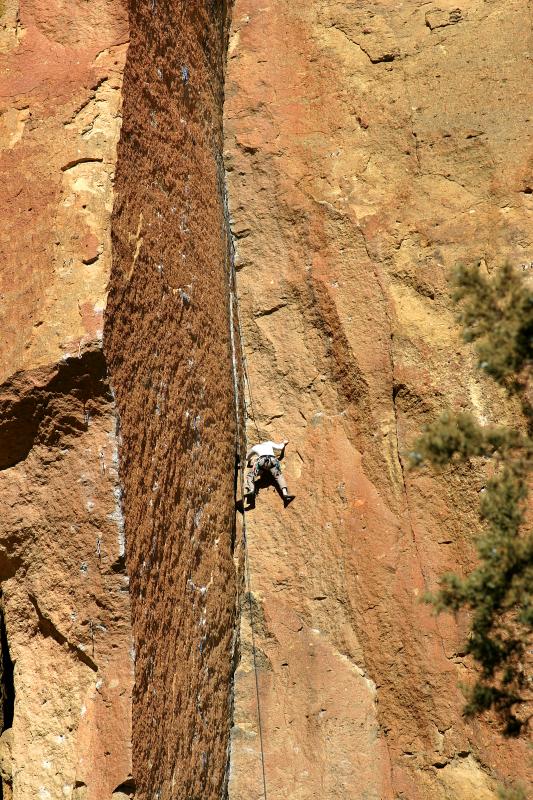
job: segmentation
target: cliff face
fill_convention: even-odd
[[[468,679],[470,668],[461,651],[464,629],[445,616],[435,620],[418,600],[442,571],[472,566],[477,500],[485,478],[479,470],[454,470],[439,478],[405,472],[405,454],[422,425],[447,406],[471,410],[482,420],[509,420],[512,414],[494,388],[475,372],[471,350],[461,344],[449,302],[445,276],[455,262],[483,259],[488,270],[505,258],[517,265],[531,261],[531,137],[527,133],[531,99],[531,21],[528,3],[466,2],[462,4],[318,2],[237,0],[234,8],[226,88],[226,157],[237,258],[241,313],[257,427],[249,423],[248,437],[289,438],[285,474],[298,499],[285,511],[273,489],[263,491],[247,520],[254,599],[266,776],[271,795],[289,798],[494,798],[494,778],[527,776],[525,745],[501,741],[491,724],[464,721],[459,681]],[[260,794],[262,784],[247,610],[241,618],[243,658],[238,668],[230,793],[234,800]]]
[[[228,737],[230,725],[236,585],[232,551],[235,523],[234,477],[236,436],[228,310],[229,282],[226,229],[223,211],[222,117],[227,13],[223,3],[180,4],[156,1],[130,7],[131,39],[125,73],[122,135],[118,151],[113,228],[114,255],[106,317],[105,347],[120,415],[121,467],[135,655],[135,687],[133,699],[133,762],[141,798],[220,798],[226,781]]]
[[[471,349],[461,344],[448,297],[446,274],[456,261],[483,258],[487,271],[505,257],[516,265],[533,262],[531,140],[527,132],[531,102],[530,13],[526,0],[423,3],[234,0],[131,2],[127,10],[118,0],[0,0],[0,145],[2,210],[0,412],[0,768],[4,799],[157,800],[263,796],[248,600],[252,609],[268,796],[300,800],[312,798],[494,800],[499,779],[528,777],[525,743],[503,741],[492,722],[465,722],[458,683],[473,674],[461,650],[467,620],[435,619],[418,599],[443,570],[471,568],[482,469],[454,470],[439,478],[406,472],[404,454],[423,424],[448,405],[471,410],[484,420],[511,420],[513,409],[475,370]],[[284,473],[298,497],[285,512],[273,488],[264,487],[246,520],[252,593],[244,592],[242,518],[235,510],[237,438],[235,380],[240,404],[242,381],[238,331],[233,327],[225,181],[235,242],[242,332],[250,380],[248,439],[289,437]]]
[[[132,671],[128,581],[124,566],[123,534],[117,466],[116,416],[101,348],[106,289],[110,260],[110,217],[113,201],[111,184],[119,132],[120,87],[127,40],[127,18],[120,2],[8,2],[0,3],[0,156],[2,221],[0,282],[2,344],[0,362],[0,574],[4,625],[2,636],[2,728],[0,760],[4,798],[98,798],[121,797],[130,777]]]

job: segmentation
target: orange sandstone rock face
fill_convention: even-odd
[[[87,3],[81,0],[69,4],[28,0],[19,4],[2,3],[0,50],[0,126],[1,168],[4,179],[1,198],[3,223],[1,237],[3,257],[11,266],[3,268],[1,280],[3,345],[0,379],[4,379],[16,371],[50,363],[101,338],[111,253],[109,220],[113,202],[112,182],[120,120],[120,87],[128,35],[125,11],[120,2]]]
[[[517,264],[533,262],[531,237],[530,22],[526,0],[422,3],[235,0],[227,66],[228,3],[151,0],[125,8],[118,0],[0,0],[1,319],[0,410],[0,769],[4,798],[95,800],[260,797],[262,784],[248,598],[252,606],[269,797],[437,800],[494,800],[498,780],[513,776],[527,783],[525,743],[500,740],[493,722],[464,722],[458,682],[473,674],[461,650],[467,620],[434,619],[418,599],[443,570],[472,566],[477,497],[486,477],[479,468],[434,476],[405,472],[404,455],[422,424],[448,405],[473,410],[482,420],[511,420],[513,411],[475,371],[472,352],[459,342],[446,287],[446,271],[458,260],[482,258],[488,271],[504,257]],[[289,436],[285,475],[298,498],[286,512],[273,490],[264,487],[247,522],[253,595],[241,593],[240,660],[233,685],[237,589],[243,549],[234,556],[235,416],[228,292],[230,281],[224,202],[223,147],[236,243],[243,332],[259,432],[250,423],[248,438]],[[225,140],[221,133],[224,83],[226,94]]]
[[[259,433],[249,424],[248,439],[289,437],[285,474],[298,499],[285,511],[273,488],[261,491],[256,508],[247,518],[268,795],[287,798],[449,799],[495,798],[498,780],[517,777],[527,786],[526,743],[502,741],[493,723],[463,720],[459,682],[472,676],[462,651],[466,620],[433,617],[419,599],[443,571],[473,566],[477,495],[486,477],[480,469],[453,470],[441,478],[405,472],[405,454],[422,425],[446,407],[471,410],[482,420],[511,420],[512,412],[498,392],[475,371],[472,351],[460,342],[448,296],[446,275],[455,262],[482,258],[487,271],[506,257],[517,265],[533,261],[529,116],[531,107],[530,12],[525,0],[463,4],[318,2],[237,0],[234,7],[226,84],[225,147],[245,344]],[[230,796],[235,800],[262,795],[262,780],[248,610],[241,615],[241,658],[236,677]]]
[[[113,203],[112,182],[120,120],[120,87],[128,34],[125,11],[120,2],[53,2],[7,0],[0,4],[0,201],[2,208],[0,283],[2,345],[0,365],[0,575],[6,636],[2,636],[2,728],[0,758],[4,798],[72,798],[84,800],[129,796],[131,785],[131,695],[133,672],[128,583],[124,562],[124,538],[118,474],[117,420],[101,347],[106,290],[110,266],[110,215]]]
[[[14,686],[4,685],[15,704],[11,724],[0,737],[4,795],[12,788],[14,798],[46,797],[103,798],[131,780],[131,695],[132,673],[128,580],[124,567],[124,540],[117,467],[116,419],[100,350],[86,350],[80,358],[74,357],[55,366],[19,373],[3,385],[0,393],[2,470],[0,477],[2,503],[1,556],[3,604],[8,646],[3,645],[3,658],[14,661]],[[13,455],[9,463],[4,460],[7,453]]]
[[[119,2],[6,2],[0,3],[0,132],[3,216],[1,282],[3,348],[0,375],[0,557],[2,589],[0,631],[0,768],[4,797],[91,800],[160,797],[220,797],[226,788],[236,610],[234,476],[236,438],[229,317],[228,229],[223,214],[222,116],[227,10],[224,3],[132,5],[130,16],[132,42],[123,93],[122,76],[129,34],[125,9]],[[123,97],[126,121],[116,162]],[[111,269],[111,228],[116,249]]]

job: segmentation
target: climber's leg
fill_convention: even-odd
[[[285,507],[294,499],[295,495],[290,494],[288,490],[287,483],[282,473],[278,462],[271,466],[269,470],[274,479],[282,494],[283,499]]]
[[[244,493],[246,497],[250,497],[255,495],[255,471],[253,467],[246,472],[245,480]]]
[[[275,468],[271,468],[270,471],[273,477],[282,493],[287,490],[287,484],[285,478],[280,471],[276,475]]]

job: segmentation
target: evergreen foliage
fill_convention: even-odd
[[[527,800],[526,794],[524,790],[521,786],[512,786],[508,787],[500,787],[498,790],[498,800]]]
[[[527,673],[533,663],[533,531],[528,529],[527,502],[533,464],[532,409],[530,398],[533,355],[533,293],[528,289],[523,274],[506,265],[498,270],[492,280],[483,276],[478,265],[473,268],[459,267],[453,276],[454,300],[459,308],[464,340],[475,343],[481,369],[520,401],[526,421],[517,421],[517,427],[482,426],[469,414],[447,412],[426,428],[409,457],[413,466],[426,462],[438,469],[452,463],[482,457],[487,461],[487,471],[491,475],[481,496],[479,513],[484,532],[477,542],[479,564],[465,579],[450,573],[441,577],[438,594],[427,599],[440,611],[466,608],[472,611],[471,628],[466,648],[480,667],[476,684],[469,690],[465,714],[470,716],[492,709],[499,715],[506,735],[518,735],[529,722],[526,709],[532,699],[532,675]]]

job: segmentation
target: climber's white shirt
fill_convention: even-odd
[[[259,443],[251,448],[250,453],[254,453],[259,456],[268,455],[274,456],[274,450],[282,450],[284,446],[284,443],[277,443],[270,441],[267,441]]]

